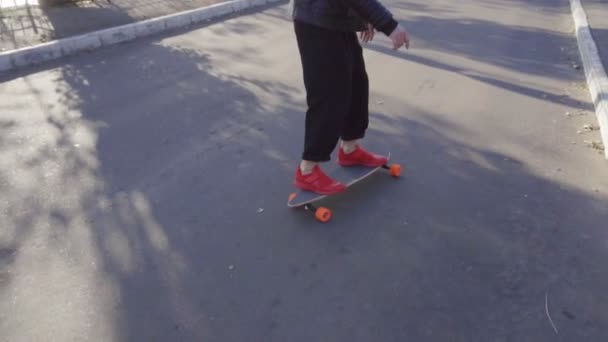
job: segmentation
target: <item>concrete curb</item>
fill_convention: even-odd
[[[194,24],[205,22],[224,16],[237,13],[248,9],[282,2],[287,0],[233,0],[209,6],[137,22],[67,38],[57,40],[37,45],[0,53],[0,73],[46,62],[85,51],[89,51],[168,31],[187,27]]]
[[[593,38],[586,14],[580,0],[570,0],[571,7],[574,20],[577,40],[580,54],[582,59],[589,91],[596,110],[596,115],[599,122],[603,144],[605,148],[605,156],[608,160],[608,79],[599,54],[597,47]]]

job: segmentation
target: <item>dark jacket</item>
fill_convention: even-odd
[[[392,14],[377,0],[291,0],[292,12],[292,16],[293,20],[318,26],[329,29],[344,31],[361,31],[365,28],[365,24],[369,23],[377,30],[389,36],[398,24],[393,18]]]

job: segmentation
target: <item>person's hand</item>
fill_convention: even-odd
[[[375,30],[371,24],[367,24],[367,29],[361,32],[360,35],[361,40],[365,43],[366,43],[373,40],[375,34]]]
[[[410,42],[409,35],[405,29],[399,24],[393,31],[390,35],[389,37],[392,41],[393,45],[393,49],[396,50],[400,48],[401,46],[405,45],[406,49],[409,49]]]

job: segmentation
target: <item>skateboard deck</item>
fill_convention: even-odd
[[[401,166],[397,164],[393,164],[389,166],[387,161],[387,164],[377,167],[356,166],[344,167],[337,164],[326,171],[329,176],[344,184],[349,188],[353,185],[371,175],[380,169],[385,169],[389,170],[390,174],[395,177],[399,177],[401,172]],[[316,208],[311,204],[332,195],[323,195],[309,191],[298,189],[295,192],[291,193],[288,199],[287,206],[293,208],[297,208],[302,207],[307,210],[315,211],[315,217],[322,222],[327,222],[331,217],[331,211],[323,207]],[[390,161],[390,152],[386,156]]]

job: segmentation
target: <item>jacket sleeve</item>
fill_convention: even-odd
[[[364,19],[370,23],[379,31],[383,32],[387,36],[391,34],[398,24],[394,19],[392,14],[377,0],[343,0],[346,4],[354,10]]]

